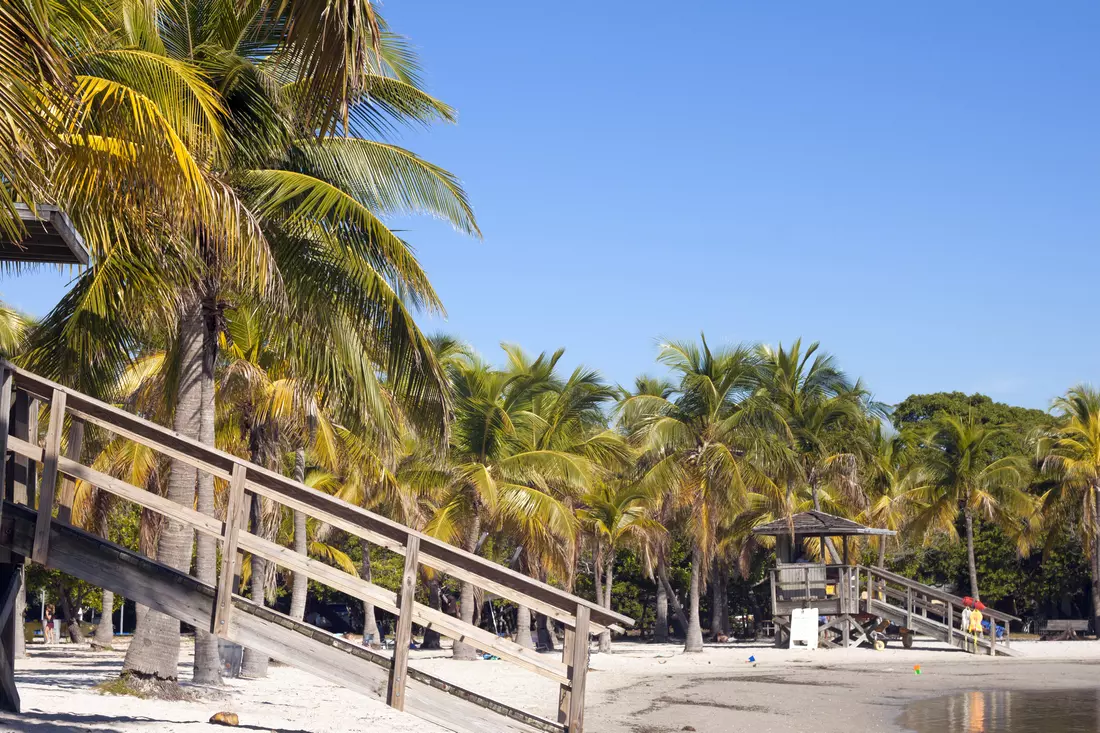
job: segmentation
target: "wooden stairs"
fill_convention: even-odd
[[[26,558],[108,589],[156,610],[331,681],[361,691],[457,733],[515,732],[582,733],[589,637],[614,624],[633,625],[631,619],[459,549],[119,409],[0,361],[0,443],[8,460],[0,464],[5,494],[0,524],[0,708],[19,712],[12,653],[17,624],[12,611],[22,575],[18,569]],[[235,594],[242,552],[251,553],[397,615],[393,658],[348,642]],[[69,524],[77,479],[220,540],[223,559],[216,588]],[[506,705],[408,666],[408,650],[413,623],[467,643],[558,683],[557,720],[551,720]],[[248,493],[259,495],[405,556],[405,570],[400,593],[381,587],[247,532]],[[225,517],[208,516],[80,463],[82,435],[88,423],[205,471],[228,484],[229,498]],[[415,601],[418,571],[421,564],[560,621],[566,629],[561,660],[535,652]],[[43,444],[39,445],[37,419],[42,407],[49,420]]]

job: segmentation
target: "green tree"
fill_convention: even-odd
[[[686,652],[701,652],[700,598],[720,539],[719,530],[723,523],[745,510],[749,503],[749,486],[764,488],[775,485],[751,459],[765,440],[743,417],[742,402],[754,391],[758,382],[758,361],[752,348],[744,346],[712,351],[704,338],[700,343],[668,343],[662,346],[658,360],[670,368],[679,384],[672,395],[635,394],[622,402],[619,418],[634,429],[632,438],[648,458],[649,467],[640,484],[652,495],[666,494],[670,507],[674,507],[692,547],[692,555]]]
[[[977,423],[972,415],[965,419],[942,415],[933,420],[923,440],[928,449],[924,456],[922,468],[927,476],[925,485],[912,490],[909,495],[917,505],[912,527],[918,536],[929,537],[932,532],[938,531],[957,537],[956,523],[961,511],[965,526],[968,571],[971,597],[980,598],[974,547],[974,524],[976,516],[1003,526],[1010,526],[1020,517],[1028,514],[1033,504],[1029,495],[1022,490],[1024,461],[1018,456],[1012,455],[996,459],[992,458],[991,446],[1001,435],[1003,428],[990,428]]]
[[[1053,407],[1062,420],[1058,426],[1041,437],[1038,444],[1038,451],[1045,472],[1052,478],[1055,485],[1042,496],[1042,505],[1052,533],[1074,531],[1089,558],[1094,628],[1100,629],[1100,391],[1088,385],[1078,385],[1056,400]]]

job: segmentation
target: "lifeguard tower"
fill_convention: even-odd
[[[961,627],[963,603],[962,598],[880,568],[863,566],[850,560],[852,538],[894,536],[895,531],[868,527],[848,519],[818,511],[810,511],[758,526],[752,532],[759,536],[774,536],[776,540],[776,566],[770,573],[771,604],[777,647],[790,643],[791,618],[795,609],[815,609],[825,620],[819,627],[819,644],[826,648],[857,646],[883,637],[886,628],[894,628],[906,649],[912,646],[914,634],[926,635],[973,653],[1011,655],[1009,623],[1018,618],[990,609],[985,612],[995,630],[986,637],[968,637]],[[810,560],[810,543],[816,540],[817,558]]]

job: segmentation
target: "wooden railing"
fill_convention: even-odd
[[[968,635],[962,624],[963,598],[929,586],[889,571],[871,567],[859,567],[857,571],[863,578],[862,590],[869,602],[889,604],[896,612],[904,613],[907,627],[913,628],[922,623],[934,629],[939,628],[944,634],[944,640],[952,644]],[[987,639],[991,656],[996,653],[996,644],[1002,644],[1006,650],[1011,648],[1011,623],[1020,621],[1018,617],[987,607],[982,612],[983,618],[990,620],[990,632]],[[997,626],[1002,626],[1004,630],[1003,638],[997,639]]]
[[[7,494],[15,502],[35,508],[35,464],[42,464],[37,501],[37,521],[31,559],[41,563],[47,558],[51,521],[70,522],[77,479],[216,538],[222,543],[222,557],[210,630],[224,638],[233,620],[233,590],[237,583],[238,551],[250,553],[397,615],[395,649],[387,693],[388,704],[403,710],[411,630],[414,623],[469,644],[560,683],[558,722],[570,733],[582,732],[589,636],[616,624],[632,625],[632,619],[484,559],[249,462],[43,378],[0,359],[0,452],[14,452],[13,475],[5,477],[4,485],[15,489]],[[406,557],[400,592],[394,592],[248,532],[247,513],[249,491]],[[229,482],[229,494],[225,519],[206,515],[80,463],[80,447],[85,424],[92,424]],[[560,662],[414,600],[421,564],[560,621],[566,627],[563,654]],[[37,445],[38,402],[48,406],[49,422],[43,446]],[[57,517],[48,509],[57,506]]]

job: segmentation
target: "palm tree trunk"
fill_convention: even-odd
[[[689,601],[690,610],[688,614],[685,645],[685,653],[697,653],[703,651],[703,643],[700,620],[700,600],[702,580],[701,574],[705,571],[702,565],[702,554],[700,548],[696,547],[693,549]]]
[[[95,631],[94,638],[97,644],[109,647],[113,644],[114,636],[113,621],[112,617],[114,604],[114,595],[112,591],[102,588],[102,611],[100,621]],[[97,532],[102,537],[108,540],[109,526],[109,514],[106,506],[101,504],[96,508]],[[100,491],[96,498],[98,504],[107,500],[107,494]]]
[[[718,637],[722,634],[722,622],[721,617],[722,607],[721,598],[722,590],[719,570],[717,563],[712,570],[711,586],[712,596],[711,610],[710,629],[712,640],[716,641]]]
[[[535,648],[531,633],[531,626],[532,618],[530,608],[523,606],[517,606],[517,616],[516,643],[524,648],[531,649]]]
[[[1093,632],[1100,638],[1100,487],[1094,487],[1092,492],[1093,510],[1093,515],[1098,526],[1094,531],[1093,537],[1092,560],[1090,564],[1091,574],[1091,587],[1093,622]]]
[[[661,579],[664,561],[662,558],[658,565],[656,588],[656,607],[653,634],[653,641],[659,643],[667,643],[669,639],[668,606],[668,597],[666,588]]]
[[[125,658],[122,673],[122,678],[143,679],[173,683],[177,681],[180,646],[180,624],[178,620],[157,611],[147,610],[142,614]],[[183,314],[179,319],[180,368],[175,415],[173,425],[175,430],[186,435],[197,436],[200,428],[202,397],[203,325],[198,303]],[[166,517],[160,530],[156,554],[156,561],[186,573],[191,565],[194,531],[187,525]],[[180,460],[173,460],[167,488],[167,499],[184,506],[192,506],[195,499],[197,471]]]
[[[260,606],[265,606],[267,591],[267,560],[256,555],[251,555],[251,573],[250,582],[252,602]],[[242,662],[241,674],[245,677],[254,678],[266,677],[268,672],[269,659],[266,655],[245,647]],[[260,536],[264,536],[262,498],[257,494],[252,494],[250,513],[251,532]]]
[[[474,588],[472,584],[464,581],[461,586],[459,615],[462,621],[473,625],[475,614]],[[453,645],[452,657],[456,659],[465,660],[478,659],[477,650],[468,644],[456,640]],[[480,532],[480,517],[475,515],[467,534],[466,550],[472,552],[476,550]]]
[[[975,601],[980,600],[979,594],[974,543],[973,518],[972,512],[968,506],[964,511],[966,530],[968,567],[971,595]]]
[[[881,569],[885,567],[886,545],[887,541],[885,536],[880,536],[878,544],[878,557],[876,567]]]
[[[292,583],[292,595],[290,609],[291,618],[299,621],[304,619],[307,601],[308,585],[308,577],[302,573],[294,572]],[[293,548],[295,552],[304,556],[308,554],[306,516],[302,511],[293,510]],[[304,482],[305,476],[305,452],[303,448],[299,448],[295,453],[294,480],[300,483]]]
[[[728,568],[723,567],[719,576],[722,588],[720,596],[721,628],[722,633],[728,636],[731,635],[730,613],[729,600],[729,585],[730,573]]]
[[[62,610],[65,616],[67,630],[71,642],[75,644],[81,644],[85,642],[85,638],[76,615],[71,595],[71,589],[62,577],[58,582],[58,594]]]
[[[201,383],[201,399],[199,440],[208,445],[215,446],[215,365],[217,346],[216,304],[211,304],[208,299],[204,304],[202,315],[203,329]],[[193,673],[193,683],[218,686],[222,683],[220,657],[217,637],[207,629],[199,627],[195,629],[195,647]],[[217,586],[217,550],[215,537],[199,532],[196,537],[195,560],[195,575],[202,582],[211,586]],[[214,476],[208,472],[198,471],[197,479],[196,511],[211,517],[216,515]]]
[[[430,607],[436,610],[442,610],[442,591],[439,579],[436,577],[429,581],[429,603]],[[441,648],[440,641],[440,634],[434,630],[430,628],[424,630],[423,641],[421,645],[421,649],[431,649],[436,650]]]
[[[658,567],[658,575],[661,582],[664,585],[668,599],[672,607],[678,623],[686,635],[689,624],[687,617],[672,586],[668,575],[667,566],[662,562]]]
[[[613,583],[613,574],[615,558],[615,553],[613,549],[608,552],[608,557],[606,561],[606,579],[603,603],[604,608],[611,610],[611,599]],[[611,633],[609,629],[600,634],[599,641],[599,650],[602,654],[611,652]]]
[[[364,625],[363,634],[365,644],[367,639],[371,639],[370,645],[376,647],[380,645],[379,631],[377,622],[375,605],[369,601],[363,600]],[[362,557],[360,572],[361,578],[368,583],[373,583],[373,574],[371,560],[371,546],[367,540],[360,538],[359,540]]]

